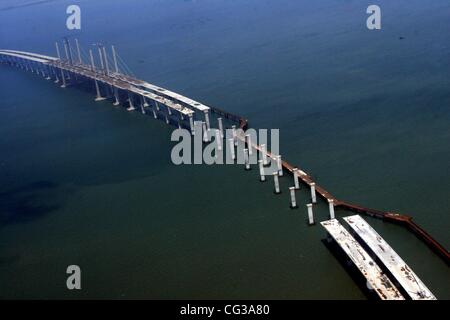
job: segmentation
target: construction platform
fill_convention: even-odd
[[[374,258],[379,260],[382,267],[384,266],[387,272],[411,299],[416,300],[436,300],[436,298],[420,279],[394,250],[361,216],[357,215],[347,217],[343,218],[349,225],[354,233],[361,239],[368,251]]]
[[[328,233],[342,249],[366,279],[368,284],[369,289],[373,289],[382,300],[404,300],[403,295],[398,290],[387,276],[371,257],[346,229],[335,219],[334,219],[321,222],[322,226],[326,229]]]

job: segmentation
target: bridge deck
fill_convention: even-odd
[[[46,59],[43,59],[38,57],[26,56],[24,57],[23,55],[13,52],[5,50],[0,50],[0,53],[4,55],[11,56],[17,58],[24,58],[28,60],[40,63],[48,64],[46,63],[50,62]]]
[[[413,300],[434,300],[436,299],[432,293],[412,270],[383,238],[359,215],[353,215],[353,216],[343,218],[358,236],[366,243],[369,248],[379,259]]]
[[[209,107],[201,103],[189,98],[177,93],[164,88],[159,87],[150,83],[121,74],[113,73],[112,76],[127,82],[135,86],[141,87],[145,89],[149,89],[160,94],[165,95],[178,101],[185,103],[191,107],[203,112],[209,110]]]
[[[186,107],[184,107],[170,100],[155,94],[138,88],[124,81],[111,77],[100,72],[91,70],[89,66],[83,65],[72,65],[60,61],[56,61],[49,64],[71,72],[73,72],[114,86],[120,89],[129,91],[141,96],[143,96],[156,101],[187,116],[193,115],[194,111]]]
[[[333,219],[321,222],[322,225],[352,261],[366,279],[370,285],[382,300],[403,300],[405,299],[389,279],[382,271],[380,267],[376,264],[365,250],[361,246],[339,222],[338,220]]]
[[[45,55],[34,53],[20,51],[12,50],[0,50],[0,51],[13,53],[21,55],[23,55],[31,57],[40,58],[42,59],[54,61],[59,60],[58,58]]]

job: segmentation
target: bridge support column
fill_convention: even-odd
[[[152,112],[155,120],[156,118],[157,120],[157,114],[155,109],[153,107]]]
[[[334,201],[331,199],[328,200],[329,206],[330,219],[335,219],[334,205]]]
[[[244,158],[245,166],[245,170],[249,170],[251,169],[249,161],[249,150],[246,148],[244,148]]]
[[[168,113],[166,113],[165,118],[166,125],[167,124],[169,124],[169,118]],[[169,110],[168,106],[167,109],[168,110]]]
[[[270,163],[268,163],[267,151],[266,144],[261,144],[261,151],[262,155],[263,165],[266,166]]]
[[[238,142],[237,144],[237,139],[236,126],[234,125],[232,125],[232,136],[234,143],[235,146],[237,146]]]
[[[46,80],[51,80],[51,75],[50,77],[51,73],[51,67],[49,66],[46,67],[47,75]]]
[[[159,105],[157,101],[155,101],[155,104],[157,111],[160,111],[160,109]]]
[[[308,216],[308,221],[309,225],[313,225],[314,223],[313,206],[314,205],[310,203],[305,206],[307,206]]]
[[[189,123],[192,136],[193,135],[195,135],[194,123],[193,119],[193,115],[191,114],[189,114]]]
[[[279,176],[283,176],[283,169],[282,164],[281,155],[277,155],[276,157],[278,172],[279,172]]]
[[[298,168],[293,168],[293,172],[294,184],[295,189],[300,189],[298,173]]]
[[[141,97],[141,102],[140,106],[141,108],[141,112],[142,114],[146,114],[144,107],[144,98],[143,96],[139,96]]]
[[[62,83],[61,88],[65,88],[66,86],[66,81],[63,69],[61,67],[60,71],[61,69],[61,73]]]
[[[317,203],[316,192],[315,188],[315,184],[314,182],[310,184],[311,194],[311,199],[313,204]]]
[[[260,180],[261,182],[265,182],[266,180],[264,173],[264,169],[263,160],[258,160],[259,170],[260,176]]]
[[[148,107],[149,105],[145,97],[143,95],[142,97],[143,101],[143,105],[144,107]]]
[[[101,96],[99,85],[98,81],[95,78],[94,81],[96,89],[96,96],[95,101],[100,101],[105,99],[105,98]]]
[[[231,159],[234,161],[236,158],[234,142],[233,138],[229,138],[228,141],[231,154]]]
[[[273,174],[274,182],[274,192],[275,194],[279,194],[281,193],[280,189],[279,180],[279,176],[278,172],[274,172]]]
[[[220,130],[220,136],[223,140],[224,136],[224,133],[222,119],[220,116],[218,119],[217,117],[219,132]]]
[[[59,83],[59,80],[57,71],[55,67],[52,67],[53,73],[55,77],[55,79],[54,83]]]
[[[208,129],[210,129],[210,125],[209,112],[210,111],[206,110],[204,112],[205,120],[207,128]]]
[[[129,104],[129,108],[128,106],[127,111],[134,111],[135,109],[134,105],[133,104],[132,96],[129,91],[128,94],[129,100],[128,98]]]
[[[290,208],[293,209],[298,208],[298,206],[296,200],[295,187],[291,187],[289,188],[290,192],[290,196],[291,202]]]
[[[119,94],[118,89],[117,87],[113,87],[113,92],[115,100],[116,101],[112,104],[115,106],[116,106],[120,105]]]
[[[252,149],[251,138],[250,134],[246,134],[248,135],[245,135],[246,143],[247,143],[247,147],[249,150],[249,155],[252,155]]]
[[[206,142],[204,143],[208,142],[208,134],[207,134],[208,132],[207,127],[205,122],[202,122],[203,138],[203,142]]]
[[[217,129],[215,131],[215,138],[217,142],[217,145],[218,151],[222,151],[222,140],[221,136],[220,131],[221,130]]]

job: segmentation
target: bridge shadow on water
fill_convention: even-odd
[[[58,185],[52,182],[46,181],[40,181],[23,186],[0,192],[0,229],[8,225],[14,224],[31,222],[59,209],[62,206],[54,195],[54,191],[58,188]]]

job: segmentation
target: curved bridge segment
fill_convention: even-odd
[[[175,92],[162,88],[119,71],[114,47],[112,47],[114,68],[110,69],[108,63],[109,59],[104,47],[98,46],[100,66],[95,66],[92,51],[90,50],[90,64],[83,62],[77,42],[78,59],[73,59],[69,45],[67,40],[65,46],[66,58],[61,58],[57,44],[58,58],[45,55],[15,50],[0,50],[0,63],[5,63],[43,76],[48,80],[52,79],[63,87],[74,85],[87,81],[95,89],[97,101],[109,98],[113,100],[115,105],[126,105],[128,111],[139,110],[144,114],[151,114],[154,118],[158,118],[176,126],[189,128],[194,135],[194,120],[201,121],[206,128],[210,129],[210,116],[215,115],[220,128],[222,123],[222,117],[231,124],[237,124],[241,129],[246,130],[249,122],[244,118],[219,109],[210,107]],[[314,194],[313,200],[315,204],[315,192],[329,204],[331,213],[335,207],[380,218],[387,221],[399,223],[404,225],[432,248],[446,263],[450,265],[450,256],[448,251],[430,235],[413,221],[410,216],[362,207],[338,199],[322,187],[316,184],[310,175],[285,161],[281,161],[280,156],[267,152],[268,157],[274,161],[280,161],[280,166],[306,185],[311,188],[311,193]],[[240,134],[236,137],[243,141],[247,147],[263,153],[261,146],[255,143],[247,144],[244,134]]]

